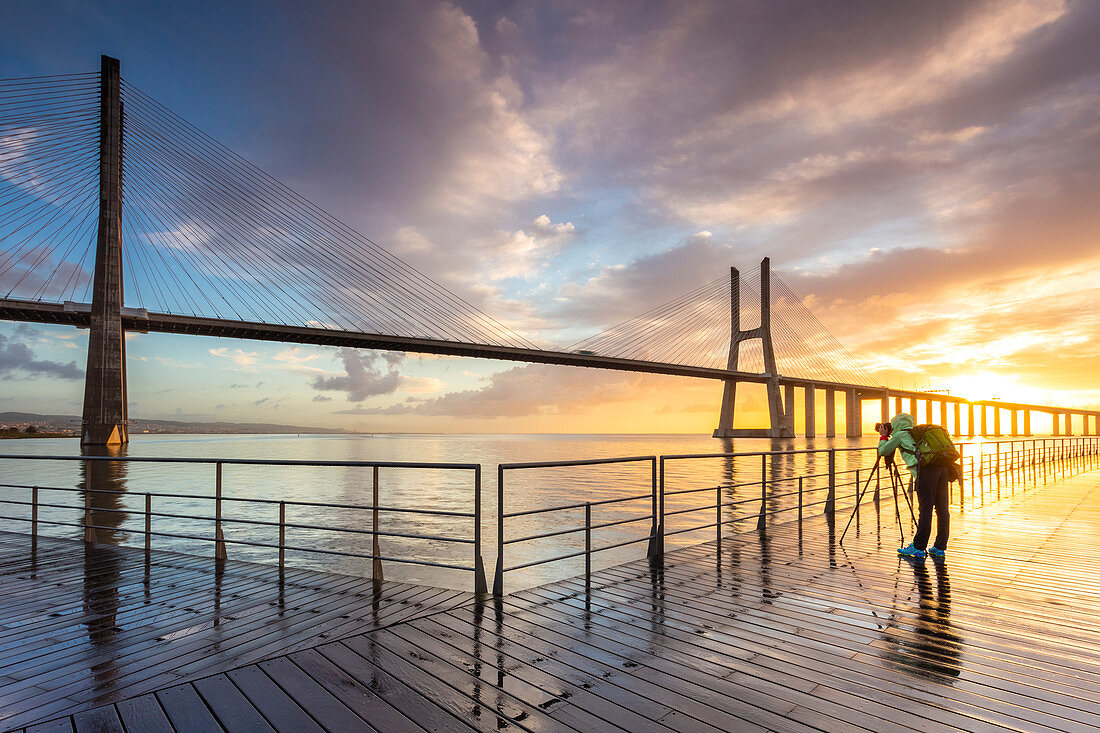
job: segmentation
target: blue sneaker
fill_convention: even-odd
[[[946,554],[945,550],[940,549],[933,545],[927,549],[927,554],[935,559],[944,559]]]
[[[913,544],[907,546],[899,549],[897,551],[900,556],[915,559],[924,559],[926,555],[925,551],[915,547]]]

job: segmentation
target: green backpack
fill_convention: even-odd
[[[916,446],[916,452],[919,466],[933,465],[949,467],[955,464],[960,456],[948,433],[941,425],[925,424],[916,426],[910,429],[910,433]]]

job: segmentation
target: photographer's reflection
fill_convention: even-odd
[[[919,603],[909,628],[902,613],[896,613],[882,633],[889,646],[883,656],[887,661],[898,665],[903,671],[944,681],[953,681],[961,672],[962,639],[953,630],[950,617],[951,592],[948,570],[944,561],[932,562],[936,576],[934,585],[925,561],[903,559],[902,564],[911,564],[919,596]]]

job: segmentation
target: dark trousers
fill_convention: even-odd
[[[919,469],[917,487],[917,494],[919,509],[919,515],[916,533],[912,544],[919,549],[925,549],[931,532],[932,516],[934,508],[937,520],[937,533],[934,545],[940,549],[946,549],[949,533],[950,520],[949,513],[949,489],[947,468],[940,466],[924,466]]]

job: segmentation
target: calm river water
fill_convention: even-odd
[[[496,555],[496,464],[636,456],[870,446],[876,439],[718,439],[696,435],[417,435],[136,435],[124,453],[129,457],[482,463],[483,469],[483,556],[490,583]],[[30,486],[81,489],[86,481],[119,494],[93,494],[94,524],[112,529],[99,531],[98,541],[137,546],[144,544],[144,494],[184,494],[202,498],[153,498],[154,513],[213,517],[214,465],[158,463],[99,463],[86,471],[81,461],[36,461],[7,458],[0,460],[3,500],[29,501]],[[515,471],[506,476],[505,508],[510,512],[636,496],[642,499],[592,507],[593,524],[644,518],[593,532],[593,546],[601,547],[649,535],[651,468],[649,462]],[[223,497],[370,506],[372,495],[372,469],[363,467],[223,466]],[[680,510],[714,503],[718,490],[727,502],[745,501],[726,509],[725,518],[754,517],[760,506],[761,458],[749,457],[674,461],[667,465],[666,492],[722,486],[716,490],[667,496],[668,532],[714,523],[714,510],[676,514]],[[393,508],[474,512],[473,472],[385,468],[380,470],[380,505]],[[286,530],[287,546],[369,554],[371,536],[332,530],[371,528],[371,511],[287,505],[286,522],[311,526]],[[767,463],[769,508],[797,507],[797,481],[781,479],[827,472],[827,454],[788,456]],[[472,518],[382,511],[379,528],[400,534],[473,539]],[[381,537],[382,556],[471,566],[472,545],[405,537]],[[176,516],[152,518],[152,530],[190,537],[153,536],[153,547],[203,555],[212,554],[213,522]],[[232,518],[277,522],[278,504],[225,501],[225,539],[274,544],[279,540],[275,526],[232,523]],[[83,515],[83,492],[39,489],[40,503],[61,505],[39,509],[40,533],[77,538],[82,531],[76,526],[50,525],[46,521],[79,523]],[[506,546],[507,567],[584,549],[583,531]],[[584,508],[508,519],[504,537],[514,538],[584,526]],[[387,561],[386,579],[470,589],[470,573]],[[371,563],[364,558],[291,550],[287,552],[287,565],[369,576]],[[508,591],[584,572],[580,557],[507,573]],[[0,442],[0,455],[77,456],[80,448],[74,439],[31,439]],[[598,553],[594,568],[645,556],[645,542]],[[278,552],[270,548],[229,544],[230,558],[276,563]],[[10,518],[31,516],[28,506],[8,503],[0,507],[0,528],[28,532],[28,524]],[[711,540],[713,528],[669,535],[665,549]],[[837,452],[839,471],[871,467],[866,453]],[[822,502],[824,479],[806,480],[805,502]],[[752,519],[731,525],[729,531],[756,526]],[[778,521],[797,519],[793,509]],[[820,514],[820,505],[805,511]]]

